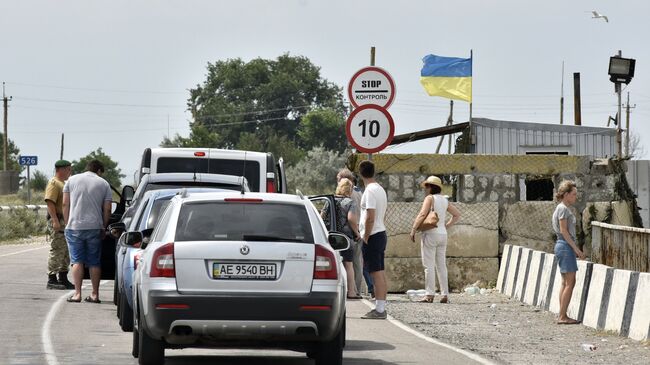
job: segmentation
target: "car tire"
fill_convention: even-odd
[[[315,361],[315,365],[342,365],[343,353],[343,349],[345,340],[346,320],[344,317],[342,326],[336,336],[329,341],[318,344],[317,347],[314,359]]]
[[[114,280],[113,300],[113,304],[117,306],[118,304],[118,282],[117,271],[116,269]]]
[[[132,351],[131,353],[134,358],[138,358],[139,356],[139,332],[138,330],[139,326],[138,321],[138,317],[137,312],[136,314],[134,309],[134,328],[132,332]],[[134,308],[138,308],[137,305],[138,305],[135,299],[135,297],[133,301],[134,307]]]
[[[128,301],[125,294],[121,292],[120,297],[120,316],[119,322],[121,329],[125,332],[129,332],[133,331],[133,312],[131,306],[129,306]]]
[[[142,315],[140,315],[138,326],[138,359],[140,365],[160,365],[164,364],[164,342],[150,337],[144,328],[144,321]]]

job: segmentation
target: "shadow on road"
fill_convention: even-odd
[[[363,351],[384,350],[394,350],[396,347],[388,343],[372,341],[360,340],[346,340],[345,352],[356,351]]]

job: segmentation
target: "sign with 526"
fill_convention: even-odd
[[[34,166],[38,164],[38,157],[36,156],[19,156],[19,164],[22,166]]]

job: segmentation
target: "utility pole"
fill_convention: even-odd
[[[453,109],[454,103],[453,105],[453,100],[450,100],[450,113],[447,121],[446,126],[449,126],[453,124]],[[435,152],[437,155],[439,152],[445,136],[443,135],[439,141],[438,145]],[[448,153],[450,154],[451,146],[451,135],[449,135],[449,149]]]
[[[564,124],[564,61],[562,61],[562,91],[560,95],[560,124]]]
[[[626,135],[625,139],[626,143],[625,150],[625,156],[629,158],[630,156],[630,146],[629,142],[630,134],[630,109],[634,109],[636,107],[636,103],[634,106],[630,106],[629,99],[629,92],[627,93],[626,114]]]
[[[375,66],[375,55],[376,51],[374,46],[371,46],[370,55],[370,66]],[[369,153],[368,156],[368,160],[372,161],[372,153]]]
[[[617,123],[617,134],[618,154],[618,158],[621,159],[623,155],[622,154],[622,131],[621,126],[622,122],[621,103],[621,83],[616,81],[615,86],[615,91],[617,94],[618,101],[617,106],[617,115],[616,119]],[[622,57],[622,52],[620,49],[617,56]]]
[[[581,125],[581,102],[580,79],[580,73],[575,71],[574,76],[574,125]]]
[[[60,159],[63,159],[64,151],[64,133],[62,133],[61,136],[61,142],[60,155]]]
[[[5,82],[3,82],[3,96],[4,124],[3,157],[3,171],[8,171],[8,101],[12,100],[12,97],[7,97],[5,93]]]

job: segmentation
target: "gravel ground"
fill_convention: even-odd
[[[597,331],[582,325],[556,325],[553,313],[541,311],[535,307],[523,304],[498,293],[493,292],[483,295],[451,294],[449,304],[441,304],[437,302],[438,296],[433,304],[411,302],[406,295],[389,295],[387,309],[391,316],[429,336],[442,341],[479,354],[498,363],[509,364],[576,364],[580,363],[599,364],[650,364],[650,343],[636,341],[601,331]],[[589,352],[583,351],[582,344],[592,344],[598,348]],[[497,305],[491,309],[492,303]]]

